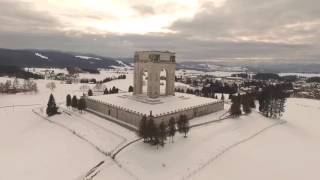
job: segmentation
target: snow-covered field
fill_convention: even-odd
[[[287,123],[270,129],[261,135],[243,144],[224,154],[224,156],[212,163],[200,173],[193,177],[196,179],[218,179],[239,180],[239,179],[282,180],[319,179],[320,149],[320,101],[307,99],[288,99],[288,104],[283,118]]]
[[[92,180],[115,179],[125,180],[130,179],[215,179],[245,180],[249,179],[280,180],[319,179],[318,167],[320,163],[320,101],[305,99],[288,99],[287,109],[282,120],[276,120],[266,119],[257,112],[235,119],[230,119],[190,129],[189,138],[183,138],[182,134],[177,134],[174,143],[168,141],[164,148],[151,146],[140,141],[129,146],[116,156],[116,161],[112,160],[108,154],[111,154],[125,144],[137,138],[134,133],[117,125],[89,113],[81,114],[76,111],[67,109],[61,105],[62,114],[51,117],[47,120],[35,114],[32,110],[41,113],[41,106],[45,106],[48,100],[49,94],[53,93],[57,102],[64,102],[66,94],[81,95],[80,84],[62,84],[56,80],[56,89],[52,91],[45,87],[49,80],[36,80],[39,90],[36,94],[32,93],[11,95],[0,95],[0,170],[1,168],[0,179],[25,180],[83,180],[89,170],[102,161],[105,162],[93,172],[97,173]],[[129,72],[127,80],[115,80],[105,84],[108,88],[115,86],[125,91],[132,85],[132,76]],[[193,125],[216,120],[227,111],[216,113],[194,119],[191,123]],[[0,78],[1,83],[9,78]]]
[[[308,77],[306,78],[313,77],[319,77],[320,75],[320,73],[279,73],[280,76],[290,76],[291,75],[301,77]]]

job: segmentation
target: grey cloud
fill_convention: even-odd
[[[1,26],[0,27],[0,31],[31,32],[37,31],[37,32],[41,31],[43,32],[47,31],[52,31],[52,29],[58,26],[59,22],[44,11],[35,11],[29,3],[23,2],[4,0],[0,1],[0,22]]]
[[[137,4],[139,5],[135,5],[131,7],[136,10],[139,14],[144,15],[153,15],[155,12],[152,6],[150,6],[143,4]]]
[[[151,35],[110,35],[103,38],[99,36],[88,35],[78,36],[69,36],[57,33],[53,34],[40,36],[36,35],[16,34],[0,34],[0,47],[19,48],[39,48],[52,49],[87,53],[88,52],[106,56],[119,57],[131,57],[134,51],[141,50],[169,50],[177,52],[177,61],[196,60],[232,59],[257,57],[275,59],[312,59],[317,55],[319,58],[319,53],[313,53],[315,52],[311,45],[301,45],[279,44],[251,42],[234,43],[232,42],[219,42],[195,40],[188,40],[182,35],[165,35],[165,36],[157,34]]]
[[[293,36],[300,35],[299,32],[292,32],[289,30],[284,33],[285,30],[283,26],[290,24],[305,22],[316,21],[320,22],[320,2],[311,0],[277,0],[261,1],[257,2],[256,0],[227,0],[224,6],[220,8],[216,8],[207,4],[205,10],[196,15],[195,18],[190,21],[179,21],[172,25],[172,29],[191,36],[202,36],[208,39],[233,38],[237,36],[267,36],[285,40]],[[312,30],[314,31],[319,28],[319,27]]]
[[[307,28],[304,24],[286,29],[286,25],[298,23],[320,22],[320,2],[293,0],[271,0],[267,1],[245,0],[228,0],[224,6],[217,8],[210,4],[204,4],[202,10],[192,20],[181,20],[173,24],[169,29],[179,31],[175,34],[153,33],[142,35],[136,35],[132,34],[122,35],[113,34],[97,35],[82,34],[77,32],[61,32],[55,29],[61,24],[52,17],[44,12],[34,11],[29,4],[13,3],[9,1],[0,1],[1,12],[0,17],[0,47],[7,48],[18,48],[27,49],[32,48],[49,49],[87,53],[94,53],[100,55],[115,57],[131,57],[136,50],[169,50],[177,52],[177,61],[196,60],[228,60],[235,63],[242,61],[256,62],[260,60],[275,62],[281,60],[319,63],[319,57],[320,23]],[[278,42],[266,42],[250,40],[244,41],[239,41],[235,38],[240,36],[261,37],[272,40],[282,40]],[[298,43],[285,43],[291,38],[301,38]],[[88,18],[99,19],[96,15]],[[145,13],[149,10],[141,10]]]

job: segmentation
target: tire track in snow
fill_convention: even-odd
[[[190,173],[183,177],[181,179],[185,180],[190,178],[198,173],[210,164],[217,160],[220,157],[227,152],[240,145],[252,139],[266,131],[278,125],[280,125],[285,123],[287,122],[283,120],[279,120],[279,121],[268,126],[251,135],[250,136],[239,141],[235,143],[230,145],[222,150],[217,154],[204,164],[202,165],[198,168],[194,170]]]
[[[14,105],[0,106],[0,108],[7,108],[14,107],[12,108],[17,107],[24,107],[35,106],[39,106],[42,104],[27,104],[23,105]]]
[[[51,123],[52,123],[58,126],[67,130],[79,138],[90,144],[92,146],[99,152],[108,157],[121,169],[130,176],[134,179],[138,180],[139,178],[123,166],[117,161],[111,158],[111,153],[109,152],[105,152],[93,143],[85,138],[79,134],[75,132],[75,131],[68,127],[53,121],[37,112],[33,109],[32,108],[32,112]],[[100,172],[100,170],[99,169],[96,169],[96,171],[92,171],[98,173],[96,174],[97,176]],[[86,177],[83,179],[86,180]],[[109,165],[111,164],[110,162]],[[92,179],[94,178],[93,176]]]
[[[110,154],[109,153],[104,151],[97,146],[93,143],[85,138],[81,135],[76,132],[72,129],[68,127],[53,121],[46,117],[45,117],[39,113],[32,109],[33,114],[34,113],[43,119],[47,120],[49,122],[54,124],[67,130],[79,138],[90,144],[92,146],[98,151],[104,155],[106,156],[110,156]]]
[[[79,115],[74,112],[68,110],[64,108],[61,108],[67,111],[69,113],[80,118],[80,119],[84,120],[89,123],[100,129],[101,129],[106,132],[111,134],[114,135],[122,140],[119,144],[109,151],[109,153],[110,155],[118,149],[124,144],[128,141],[128,139],[108,129],[98,124],[93,122],[90,120]]]

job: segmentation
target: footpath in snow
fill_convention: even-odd
[[[63,106],[60,107],[61,114],[50,117],[46,117],[44,111],[40,108],[35,108],[34,110],[41,115],[47,119],[71,131],[98,149],[105,155],[110,155],[116,150],[127,143],[137,138],[133,132],[122,127],[105,119],[99,117],[87,112],[80,113],[78,110],[69,109]]]
[[[183,136],[178,133],[175,139],[175,143],[171,143],[168,141],[164,148],[160,147],[151,146],[140,141],[131,145],[125,149],[118,155],[116,159],[121,166],[125,170],[134,177],[138,179],[181,179],[191,177],[202,170],[206,165],[211,163],[213,159],[220,155],[231,147],[257,135],[266,129],[270,128],[281,121],[266,119],[258,113],[254,112],[248,116],[243,116],[237,119],[230,119],[209,125],[192,128],[188,138],[183,138]],[[99,173],[94,179],[102,179],[107,177],[107,172],[111,172],[108,165],[105,165],[99,168]]]

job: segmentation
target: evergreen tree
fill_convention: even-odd
[[[109,94],[108,88],[105,88],[104,93],[105,94]]]
[[[187,135],[187,134],[190,128],[189,126],[189,122],[186,115],[180,115],[180,117],[178,121],[178,129],[180,133],[184,133],[184,136],[186,139]]]
[[[128,91],[129,92],[133,92],[133,86],[129,86]]]
[[[249,100],[248,98],[249,104],[249,106],[254,109],[256,108],[255,102],[255,98],[253,94],[249,94]]]
[[[163,146],[164,146],[166,138],[167,138],[167,125],[162,121],[159,126],[159,133],[160,145]]]
[[[72,102],[71,97],[69,93],[66,97],[66,106],[69,108],[71,105],[71,100]]]
[[[57,111],[58,109],[55,102],[54,96],[51,94],[49,98],[49,100],[47,106],[46,112],[48,116],[52,116],[58,113]]]
[[[111,92],[112,94],[117,93],[117,90],[115,86],[113,86]]]
[[[145,142],[147,142],[148,138],[148,132],[147,132],[148,130],[147,117],[144,115],[141,120],[140,123],[138,132],[138,136],[144,139],[142,140]]]
[[[242,108],[244,113],[247,114],[251,113],[251,108],[249,102],[249,98],[248,94],[247,94],[243,96],[242,100],[241,104],[242,102]]]
[[[224,94],[222,92],[221,99],[223,102],[225,99]]]
[[[239,95],[237,96],[233,96],[232,100],[232,104],[230,110],[230,115],[234,116],[235,117],[240,116],[241,114],[241,99]]]
[[[149,140],[149,142],[153,144],[155,141],[157,133],[156,131],[157,128],[154,122],[152,114],[151,116],[150,114],[149,119],[147,126],[147,136]]]
[[[88,92],[88,96],[93,96],[93,93],[91,89],[89,89]]]
[[[77,106],[79,111],[82,113],[82,111],[86,109],[86,103],[84,97],[81,97],[78,101]]]
[[[233,96],[230,92],[229,97],[230,101],[231,100]]]
[[[78,100],[76,96],[74,95],[72,99],[71,105],[73,108],[77,108],[78,106]]]
[[[176,123],[173,117],[171,119],[170,117],[169,124],[169,133],[168,131],[169,135],[170,137],[171,135],[171,141],[174,142],[174,138],[176,131]]]
[[[272,118],[280,118],[285,110],[284,107],[285,107],[286,97],[289,97],[286,93],[286,89],[288,88],[288,85],[284,84],[278,84],[276,85],[270,85],[263,88],[262,91],[259,96],[259,110],[264,116]]]

